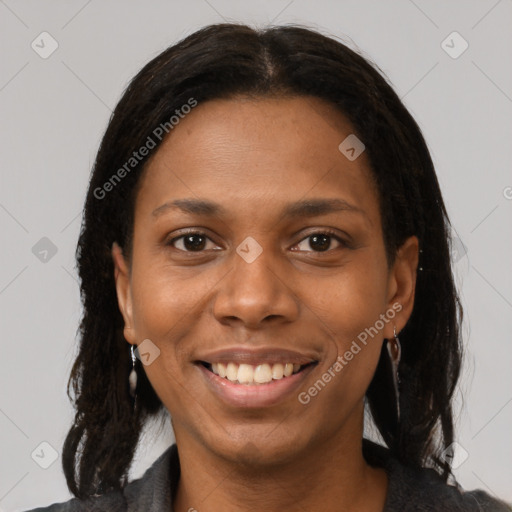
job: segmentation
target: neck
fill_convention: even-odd
[[[184,512],[196,510],[200,512],[216,512],[220,510],[227,512],[247,512],[257,510],[265,510],[269,512],[316,510],[327,512],[343,510],[347,512],[359,510],[379,512],[383,510],[386,495],[387,479],[384,470],[373,468],[366,463],[362,453],[362,421],[361,429],[353,435],[338,435],[333,439],[311,446],[279,465],[265,466],[261,465],[242,466],[235,461],[221,459],[196,440],[176,435],[180,459],[181,474],[174,505],[175,512]]]

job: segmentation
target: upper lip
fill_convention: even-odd
[[[226,348],[202,354],[197,359],[198,362],[213,363],[227,363],[232,362],[249,364],[280,363],[284,364],[288,363],[304,365],[318,361],[313,356],[282,348],[270,347],[249,348],[245,346],[243,347],[234,347]]]

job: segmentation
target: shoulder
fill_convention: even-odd
[[[28,510],[24,512],[126,512],[130,510],[139,510],[166,511],[171,509],[171,495],[179,477],[179,462],[176,444],[174,444],[165,451],[145,472],[143,476],[128,483],[123,489],[109,492],[103,495],[82,500],[74,498],[66,502],[56,503],[49,506]]]
[[[487,493],[481,490],[465,491],[462,488],[447,484],[433,469],[414,469],[397,466],[392,470],[394,479],[393,492],[390,496],[390,510],[412,510],[424,512],[459,512],[512,512],[512,508],[505,503],[492,497]]]
[[[386,449],[373,443],[365,443],[365,456],[370,464],[381,466],[385,469],[389,479],[388,493],[386,501],[385,512],[413,512],[512,512],[512,507],[504,502],[494,498],[482,490],[465,491],[459,487],[447,484],[433,469],[422,469],[406,467],[395,459],[389,456]]]
[[[105,512],[109,511],[114,512],[127,512],[127,503],[120,491],[112,491],[104,495],[83,500],[75,498],[65,502],[55,503],[49,506],[29,510],[24,512]]]

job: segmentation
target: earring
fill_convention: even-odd
[[[136,359],[136,357],[134,351],[134,345],[131,345],[131,353],[132,365],[132,369],[129,376],[129,384],[130,394],[135,400],[137,381],[137,373],[135,369]]]
[[[398,368],[401,356],[401,346],[396,331],[396,326],[394,326],[394,338],[387,341],[387,349],[388,353],[391,363],[393,384],[395,393],[396,406],[398,422],[400,419],[399,389],[400,382]]]

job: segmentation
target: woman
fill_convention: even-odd
[[[451,273],[449,240],[450,226],[433,165],[420,129],[386,81],[366,60],[338,42],[302,27],[278,27],[260,31],[241,25],[224,24],[206,27],[163,52],[138,72],[117,106],[98,153],[88,193],[77,253],[84,309],[80,350],[71,374],[77,415],[63,448],[63,467],[74,500],[39,510],[103,510],[202,511],[303,510],[311,511],[512,510],[482,491],[464,492],[454,482],[450,466],[454,437],[451,402],[461,366],[460,322],[462,313]],[[140,479],[127,483],[127,475],[143,425],[152,416],[170,413],[176,441]],[[363,438],[364,422],[375,425],[382,439],[380,446]]]

